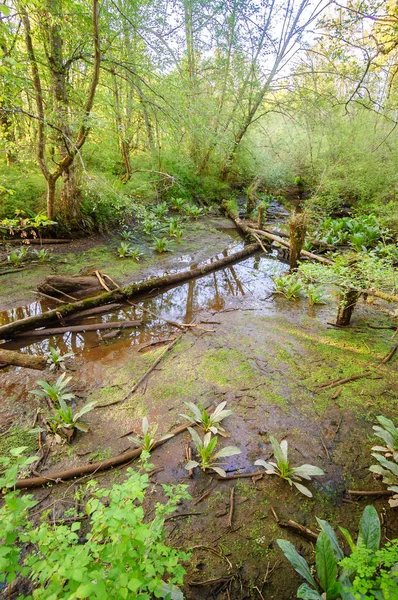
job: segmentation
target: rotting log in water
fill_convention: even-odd
[[[129,451],[106,460],[81,466],[75,467],[61,471],[50,473],[46,476],[37,477],[22,479],[18,480],[15,485],[15,489],[27,489],[39,487],[43,485],[61,483],[72,478],[79,477],[106,470],[129,462],[137,458],[141,455],[143,448],[139,448]],[[169,432],[173,437],[185,431],[190,427],[195,426],[196,422],[192,421],[182,425]],[[161,438],[153,444],[152,449],[164,444],[169,438]]]
[[[16,351],[8,350],[4,349],[0,349],[0,364],[4,366],[8,365],[17,366],[39,370],[45,369],[46,365],[46,359],[41,356],[34,356]]]
[[[281,237],[263,230],[254,229],[248,225],[241,219],[230,211],[225,203],[223,203],[223,207],[228,215],[238,228],[244,233],[252,237],[256,234],[257,236],[262,237],[275,242],[289,249],[290,251],[290,243],[283,239]],[[322,256],[320,256],[304,250],[300,253],[307,258],[329,265],[334,265],[333,261]]]
[[[108,292],[73,303],[66,304],[41,314],[29,317],[6,324],[0,327],[0,339],[11,339],[18,333],[38,328],[54,322],[60,317],[64,318],[86,310],[116,302],[122,302],[128,299],[149,293],[155,290],[175,285],[220,269],[229,264],[242,259],[254,253],[259,247],[259,243],[246,245],[242,250],[213,261],[210,259],[202,266],[178,272],[174,274],[151,278]]]
[[[95,275],[73,277],[73,276],[50,275],[46,277],[44,281],[38,286],[38,291],[55,296],[59,295],[60,293],[67,292],[76,294],[77,293],[83,293],[94,292],[103,289],[98,279]]]
[[[107,322],[73,325],[63,327],[43,329],[40,329],[23,333],[16,334],[15,338],[22,337],[26,338],[33,337],[40,337],[45,336],[47,337],[57,335],[62,335],[69,332],[74,333],[92,331],[112,329],[123,329],[141,326],[142,322],[139,320],[127,321],[121,321]]]

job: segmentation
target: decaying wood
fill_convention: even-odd
[[[11,238],[13,239],[8,239],[0,241],[0,244],[6,245],[10,244],[29,245],[33,244],[34,245],[48,245],[67,244],[72,242],[72,239],[59,239],[41,238],[43,239],[37,238]]]
[[[227,525],[230,529],[232,526],[233,515],[234,509],[234,503],[235,487],[232,487],[230,493],[230,497],[229,512]]]
[[[0,364],[4,365],[8,365],[19,366],[33,369],[37,370],[41,370],[45,369],[46,365],[46,359],[41,356],[34,356],[16,351],[3,349],[0,349]]]
[[[82,311],[76,314],[70,316],[65,319],[66,322],[79,320],[85,318],[113,312],[121,308],[123,305],[119,303],[112,303],[114,304],[109,304],[105,306],[102,306]]]
[[[101,285],[98,279],[95,275],[81,276],[71,276],[51,275],[46,277],[42,283],[38,287],[38,291],[53,295],[54,290],[58,290],[58,293],[71,293],[75,294],[86,293],[89,291],[98,290],[102,289]]]
[[[22,337],[24,338],[60,335],[71,332],[71,333],[113,329],[122,329],[126,328],[137,327],[141,325],[142,321],[134,320],[136,321],[127,321],[106,322],[75,325],[71,325],[63,327],[55,328],[41,329],[15,335],[16,338]]]
[[[370,491],[352,490],[348,490],[348,494],[352,496],[369,496],[367,497],[374,496],[374,497],[381,496],[390,496],[396,493],[390,490],[374,490]]]
[[[318,534],[314,532],[310,529],[294,521],[289,519],[289,520],[285,522],[283,521],[279,521],[278,524],[280,527],[288,529],[295,532],[312,541],[316,541],[318,537]]]
[[[345,327],[349,325],[351,318],[353,312],[358,301],[360,297],[361,293],[356,290],[351,289],[346,291],[340,295],[340,298],[338,312],[336,320],[336,326],[341,327]]]
[[[285,247],[290,249],[290,243],[286,241],[279,236],[275,235],[263,230],[254,229],[249,226],[241,219],[230,211],[225,203],[223,203],[224,208],[228,215],[238,228],[244,233],[253,237],[253,234],[256,234],[260,237],[262,237],[279,244]],[[307,251],[302,250],[301,254],[307,258],[329,265],[334,265],[333,261],[330,260],[322,256],[317,255]]]
[[[318,534],[310,529],[290,519],[285,522],[280,519],[272,505],[269,506],[276,522],[280,527],[289,529],[295,532],[312,541],[316,541],[318,537]]]
[[[371,375],[371,371],[365,371],[365,372],[357,374],[344,378],[340,379],[327,383],[319,385],[318,388],[323,390],[332,388],[337,386],[343,384],[362,378],[367,377]]]
[[[389,362],[396,352],[398,348],[397,344],[396,346],[395,344],[392,349],[390,351],[382,360],[380,364],[385,364],[388,362]]]
[[[209,260],[202,266],[178,272],[174,274],[151,278],[108,292],[74,303],[67,304],[41,314],[9,323],[0,327],[0,339],[10,339],[17,333],[30,330],[50,324],[57,320],[57,313],[61,314],[64,318],[84,310],[106,305],[115,302],[119,302],[151,292],[156,289],[171,287],[182,282],[202,276],[214,271],[254,253],[260,247],[257,243],[246,246],[241,250],[213,261]]]
[[[123,453],[106,460],[56,472],[50,473],[46,476],[22,479],[16,481],[15,489],[29,489],[39,487],[50,483],[55,484],[74,478],[106,470],[123,464],[132,461],[140,456],[143,448],[139,448]],[[173,437],[187,430],[188,428],[197,425],[193,420],[176,428],[170,432]],[[160,439],[153,444],[153,449],[165,443],[168,439]]]
[[[224,477],[220,476],[217,476],[216,480],[221,481],[227,481],[235,479],[244,478],[251,478],[259,475],[263,475],[265,471],[254,471],[256,472],[248,473],[239,473]]]
[[[138,352],[142,352],[149,347],[151,347],[157,345],[161,345],[166,344],[171,342],[176,338],[160,338],[162,339],[155,340],[142,345],[138,350]]]
[[[305,240],[308,221],[308,217],[306,213],[295,209],[292,213],[289,221],[290,235],[289,244],[290,242],[289,255],[289,262],[290,270],[294,270],[298,268],[298,264]]]

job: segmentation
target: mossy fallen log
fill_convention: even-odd
[[[52,310],[6,324],[0,327],[0,339],[11,339],[18,333],[43,327],[58,321],[59,317],[64,318],[89,309],[117,302],[122,302],[128,299],[149,293],[156,290],[172,286],[194,278],[202,276],[219,269],[227,265],[240,260],[254,253],[259,247],[259,243],[254,243],[246,246],[241,250],[219,259],[210,259],[203,265],[173,274],[159,277],[154,277],[108,292],[76,302],[62,305]]]
[[[4,349],[0,349],[0,364],[3,365],[18,366],[37,370],[41,370],[45,369],[46,365],[46,358],[42,356],[33,356],[28,354],[24,354],[20,352]]]

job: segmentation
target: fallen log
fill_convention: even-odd
[[[348,490],[348,494],[352,496],[360,496],[375,497],[379,496],[381,497],[385,497],[393,495],[395,492],[391,490],[373,490],[369,491],[361,490]]]
[[[65,292],[77,293],[85,293],[103,289],[98,279],[95,275],[91,276],[69,276],[51,275],[46,277],[42,283],[38,287],[38,291],[52,295],[57,295],[56,289],[59,295]]]
[[[230,211],[225,203],[222,204],[229,217],[242,232],[255,238],[254,234],[260,237],[262,237],[279,244],[289,249],[290,251],[290,243],[278,236],[263,230],[255,229],[246,224],[244,221]],[[302,250],[301,255],[324,264],[332,265],[335,264],[331,260],[304,250]]]
[[[21,366],[22,367],[29,368],[37,370],[43,370],[46,366],[46,359],[41,356],[34,356],[16,351],[8,350],[4,349],[0,349],[0,364],[3,365]]]
[[[73,333],[111,329],[122,329],[140,326],[143,321],[135,320],[133,321],[119,321],[99,323],[95,323],[76,325],[71,325],[63,327],[42,329],[16,334],[17,338],[21,337],[25,338],[34,337],[38,337],[60,335],[71,332]]]
[[[105,306],[102,306],[82,311],[80,313],[76,314],[70,316],[65,319],[66,322],[79,320],[85,318],[99,315],[115,311],[122,307],[122,303],[112,303],[114,304],[109,304]]]
[[[191,279],[205,275],[252,254],[259,248],[258,243],[245,246],[242,250],[213,261],[209,260],[202,266],[178,272],[174,274],[150,278],[124,287],[73,303],[63,305],[39,315],[29,317],[6,324],[0,327],[0,339],[10,339],[18,333],[30,330],[50,324],[57,320],[59,315],[63,318],[68,317],[81,311],[117,302],[121,302],[131,298],[146,294],[155,290],[172,286]]]
[[[7,239],[0,242],[5,245],[10,244],[30,245],[31,244],[36,245],[65,244],[70,243],[74,240],[70,239],[61,239],[41,238],[43,239],[38,238],[32,239],[34,238],[15,238],[11,239]]]
[[[42,486],[51,483],[56,484],[73,478],[95,473],[109,469],[113,467],[118,466],[131,461],[137,458],[141,455],[143,448],[141,447],[129,451],[106,460],[48,474],[47,476],[36,477],[23,479],[18,480],[15,485],[15,489],[28,489]],[[197,424],[193,421],[176,428],[170,432],[170,435],[175,436],[191,427]],[[169,438],[165,439],[161,438],[153,444],[152,449],[164,444]]]

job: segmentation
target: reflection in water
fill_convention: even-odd
[[[36,338],[9,342],[2,347],[9,348],[20,348],[25,352],[34,354],[47,352],[51,345],[57,348],[63,353],[72,352],[80,355],[83,351],[87,360],[96,360],[116,351],[126,351],[127,347],[136,346],[169,335],[171,331],[176,331],[169,324],[142,311],[140,307],[145,307],[158,315],[174,321],[189,323],[194,319],[195,314],[201,311],[221,311],[235,298],[241,298],[249,295],[260,300],[267,296],[273,288],[271,277],[275,274],[286,270],[287,266],[269,256],[258,254],[240,262],[168,290],[152,298],[147,298],[139,302],[134,306],[126,306],[111,313],[88,318],[83,322],[91,323],[142,319],[142,326],[121,331],[115,338],[107,339],[107,331],[92,331],[84,333],[66,333],[62,336],[57,336],[40,340]],[[41,301],[0,314],[0,324],[41,313],[49,307],[45,302]]]

